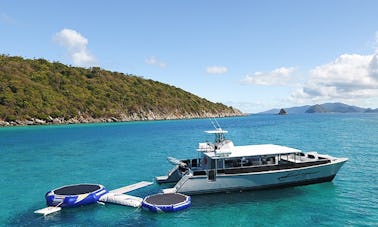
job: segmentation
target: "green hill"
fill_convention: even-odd
[[[213,103],[183,90],[166,84],[132,75],[107,71],[97,67],[88,69],[77,67],[70,67],[57,62],[52,63],[43,59],[32,60],[15,57],[0,55],[0,120],[5,124],[24,124],[47,123],[67,123],[113,121],[147,120],[164,119],[194,118],[216,116],[234,116],[243,114],[238,110],[219,103]]]

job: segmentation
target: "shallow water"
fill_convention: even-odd
[[[192,206],[188,209],[177,213],[157,214],[133,208],[114,205],[102,205],[96,204],[78,208],[67,209],[44,218],[32,212],[45,206],[44,194],[48,191],[63,185],[79,183],[100,183],[111,189],[134,183],[143,180],[151,181],[155,175],[165,175],[171,166],[166,160],[167,155],[182,159],[197,157],[195,150],[199,142],[213,139],[202,132],[212,127],[208,119],[122,123],[0,128],[1,194],[4,200],[0,205],[0,223],[12,226],[65,226],[70,225],[91,226],[136,226],[197,226],[201,225],[218,226],[298,226],[308,225],[357,226],[378,226],[378,220],[378,141],[378,114],[305,114],[284,116],[272,115],[254,115],[247,117],[217,119],[223,128],[229,131],[228,138],[233,140],[236,145],[271,143],[289,146],[306,151],[316,151],[339,157],[348,157],[349,161],[342,167],[335,179],[331,182],[313,185],[270,190],[212,194],[192,197]],[[154,185],[136,191],[130,194],[141,196],[159,192],[161,187]]]

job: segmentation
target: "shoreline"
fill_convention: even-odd
[[[63,117],[57,118],[53,118],[49,116],[46,120],[42,119],[35,118],[31,118],[26,120],[7,121],[3,119],[0,119],[0,127],[6,127],[29,126],[57,125],[78,124],[103,123],[129,122],[146,121],[172,120],[197,119],[214,118],[237,117],[241,117],[246,116],[249,114],[239,113],[224,113],[220,114],[203,114],[205,115],[194,114],[174,115],[174,114],[162,116],[153,114],[144,116],[138,116],[135,114],[131,116],[111,117],[106,117],[96,118],[84,116],[78,116],[67,120]]]

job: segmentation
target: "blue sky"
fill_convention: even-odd
[[[204,0],[182,1],[143,1],[84,1],[41,1],[0,0],[0,53],[31,58],[44,58],[51,61],[58,61],[69,65],[86,67],[97,66],[109,70],[137,75],[176,86],[212,101],[234,106],[244,112],[253,113],[269,109],[327,102],[343,102],[364,107],[378,108],[378,1],[326,0],[307,1],[283,0],[240,1]]]

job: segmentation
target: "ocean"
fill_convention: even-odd
[[[316,151],[338,157],[346,157],[350,160],[344,165],[332,182],[303,186],[257,191],[249,191],[192,196],[191,208],[179,212],[158,214],[139,209],[109,204],[95,204],[77,208],[65,209],[57,213],[45,217],[33,213],[33,211],[45,207],[45,192],[64,185],[83,183],[99,183],[110,190],[141,181],[152,181],[154,176],[166,174],[173,166],[165,159],[170,156],[182,159],[198,157],[196,150],[198,143],[213,139],[202,131],[212,129],[210,120],[204,119],[115,123],[13,127],[0,128],[0,194],[3,199],[0,205],[0,225],[7,226],[378,226],[378,114],[295,114],[283,116],[277,115],[253,115],[245,117],[225,118],[217,119],[222,128],[230,132],[225,136],[238,145],[270,143],[288,146],[307,151]],[[141,197],[159,192],[164,186],[154,185],[129,193]]]

